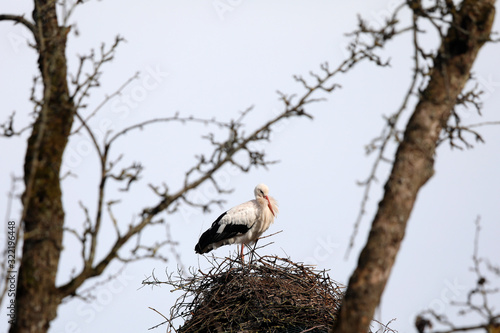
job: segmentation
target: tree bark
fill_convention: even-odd
[[[65,55],[67,28],[58,26],[55,0],[36,0],[33,15],[39,57],[38,63],[43,82],[43,94],[42,104],[29,139],[24,168],[25,191],[23,195],[23,213],[24,233],[23,252],[19,272],[16,298],[17,314],[16,322],[10,326],[10,332],[48,332],[50,323],[56,316],[58,306],[63,298],[62,294],[57,292],[55,283],[62,246],[64,215],[61,196],[60,179],[60,170],[63,153],[67,143],[74,116],[74,106],[69,94],[67,79],[67,67]]]
[[[470,76],[470,70],[480,48],[489,38],[495,13],[494,0],[464,0],[458,12],[454,14],[453,21],[434,59],[434,67],[427,87],[421,94],[420,99],[407,125],[403,139],[398,148],[392,171],[384,189],[384,195],[372,224],[368,240],[359,257],[358,265],[350,279],[346,293],[334,329],[336,333],[354,332],[359,333],[367,331],[386,284],[405,233],[405,229],[419,190],[433,175],[434,157],[439,136],[449,117],[459,95]]]

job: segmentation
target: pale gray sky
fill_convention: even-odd
[[[281,109],[275,90],[291,93],[302,91],[291,76],[317,70],[326,60],[334,67],[343,57],[347,40],[344,34],[354,29],[358,12],[375,26],[397,1],[276,1],[214,0],[190,2],[146,1],[90,1],[74,13],[79,35],[70,34],[67,53],[71,71],[76,70],[77,56],[104,42],[110,44],[118,33],[128,41],[119,48],[115,61],[106,66],[101,88],[91,95],[90,110],[138,70],[142,77],[126,89],[123,95],[106,106],[90,124],[100,137],[109,128],[117,130],[138,121],[179,113],[228,120],[253,104],[255,109],[249,118],[249,130],[268,119]],[[310,105],[314,120],[296,119],[282,123],[265,149],[270,159],[281,160],[279,164],[245,174],[225,168],[219,175],[223,184],[235,190],[222,209],[204,215],[192,209],[167,217],[184,265],[207,267],[206,261],[192,251],[199,236],[222,211],[252,198],[254,185],[264,181],[280,205],[280,214],[268,233],[284,230],[261,252],[280,255],[328,269],[333,279],[346,284],[355,265],[379,200],[388,169],[381,169],[353,252],[346,262],[344,256],[363,191],[355,182],[367,178],[374,156],[365,156],[364,146],[380,132],[384,118],[400,105],[411,76],[410,44],[406,37],[387,48],[394,66],[383,70],[365,63],[338,81],[344,86],[329,96],[327,102]],[[495,260],[499,254],[500,138],[498,127],[480,129],[487,144],[477,144],[473,150],[450,150],[446,143],[438,149],[435,175],[421,191],[408,225],[407,233],[377,314],[383,323],[396,318],[391,327],[402,332],[412,332],[414,314],[425,308],[450,310],[450,301],[463,299],[475,278],[469,273],[476,215],[482,215],[481,253]],[[60,307],[57,319],[52,323],[51,332],[124,331],[145,332],[163,319],[147,308],[152,307],[166,314],[179,293],[171,293],[169,288],[139,289],[142,280],[154,269],[160,279],[166,266],[159,262],[145,261],[128,267],[114,283],[97,287],[97,301],[89,304],[74,300]],[[115,156],[124,151],[124,161],[142,161],[145,166],[144,178],[124,200],[116,213],[124,227],[142,207],[157,202],[146,184],[166,182],[174,189],[180,185],[185,171],[194,161],[194,154],[206,152],[209,146],[199,138],[211,130],[203,125],[156,125],[126,136],[114,150]],[[32,108],[28,100],[32,77],[37,74],[35,52],[26,45],[27,30],[3,21],[0,25],[0,92],[3,120],[14,109],[21,124],[26,123]],[[78,178],[68,178],[64,183],[64,202],[68,223],[77,227],[83,220],[79,199],[95,210],[98,170],[97,160],[86,136],[73,136],[69,143],[63,170],[78,174]],[[466,122],[499,120],[500,94],[499,45],[488,45],[481,52],[474,69],[480,85],[485,90],[483,118],[470,111],[461,113]],[[27,133],[21,138],[2,139],[0,173],[1,183],[0,211],[5,212],[11,173],[20,177]],[[79,249],[72,238],[66,237],[58,282],[63,283],[73,268],[79,264]],[[31,0],[1,3],[0,12],[31,15]],[[192,198],[214,198],[210,186],[203,186]],[[233,252],[236,247],[224,247],[214,251],[219,257]],[[6,319],[1,306],[0,332],[6,330]],[[153,239],[166,233],[160,228],[145,237]],[[108,224],[110,238],[102,237],[102,244],[108,244],[115,231]],[[10,218],[16,220],[20,207],[17,200]],[[428,49],[436,46],[435,38],[428,37]],[[119,266],[114,264],[104,275],[115,273]],[[175,270],[176,264],[173,257],[167,270]],[[110,190],[110,199],[118,197]],[[217,9],[221,3],[227,11]]]

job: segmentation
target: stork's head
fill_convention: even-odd
[[[255,187],[254,192],[256,198],[265,198],[267,197],[269,193],[269,189],[267,186],[267,185],[261,183]]]
[[[267,201],[269,209],[270,209],[271,213],[275,216],[275,212],[273,211],[272,206],[270,200],[268,196],[269,192],[269,188],[264,184],[260,183],[262,184],[257,185],[254,190],[254,193],[257,200],[260,198],[264,199]]]

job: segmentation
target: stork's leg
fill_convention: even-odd
[[[254,246],[252,250],[251,251],[250,264],[253,260],[253,259],[257,245],[258,239],[257,239],[254,244]]]
[[[241,244],[241,257],[240,255],[242,262],[243,264],[244,262],[244,252],[243,254],[244,248],[244,244]]]

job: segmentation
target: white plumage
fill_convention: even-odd
[[[262,234],[269,228],[278,212],[278,208],[276,200],[268,195],[269,191],[268,187],[264,184],[259,184],[254,188],[255,199],[244,203],[234,207],[222,214],[215,220],[210,228],[202,234],[197,245],[195,247],[195,252],[201,254],[206,253],[221,246],[235,243],[242,244],[241,251],[241,255],[243,258],[243,246],[255,243]]]

